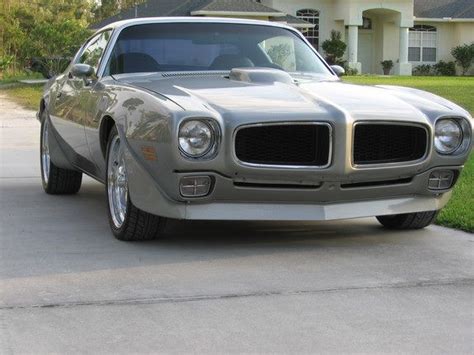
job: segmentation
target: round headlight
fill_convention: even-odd
[[[203,121],[197,120],[189,120],[182,124],[179,130],[179,145],[181,150],[187,155],[194,157],[199,157],[205,155],[212,147],[214,138],[213,135],[213,130],[209,124]]]
[[[448,154],[452,153],[458,149],[462,142],[463,138],[463,134],[462,129],[456,121],[452,119],[441,119],[436,122],[435,131],[435,138],[434,142],[436,150],[440,153],[444,154]]]

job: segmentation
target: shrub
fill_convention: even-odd
[[[0,56],[0,79],[2,79],[7,68],[13,63],[14,59],[14,57],[9,55],[3,55],[5,56]]]
[[[456,75],[456,71],[455,64],[453,61],[447,62],[441,60],[437,63],[433,65],[433,69],[436,75],[445,76],[454,76]]]
[[[417,65],[413,70],[413,75],[419,76],[423,76],[432,75],[432,66],[427,64]]]
[[[325,58],[327,62],[331,65],[337,64],[343,56],[345,52],[347,45],[342,41],[341,36],[341,32],[333,30],[331,32],[331,39],[327,40],[322,43],[322,48],[325,52],[327,56]]]
[[[473,43],[461,45],[453,48],[451,51],[452,56],[454,57],[456,62],[462,69],[462,75],[465,75],[474,61],[474,42]]]
[[[350,75],[348,76],[356,75],[358,74],[358,70],[356,68],[352,68],[345,62],[343,66],[343,67],[345,71],[345,75]]]
[[[381,62],[381,63],[383,70],[383,71],[385,75],[389,75],[392,68],[393,68],[394,64],[392,60],[385,60]]]
[[[6,55],[4,56],[0,56],[0,71],[2,71],[2,72],[8,68],[13,61],[14,59],[14,57],[10,55]]]

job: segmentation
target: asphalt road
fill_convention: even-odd
[[[143,243],[127,243],[116,241],[110,233],[106,218],[103,186],[86,177],[81,190],[77,196],[50,196],[43,193],[39,179],[38,126],[33,112],[24,110],[0,97],[0,164],[0,353],[56,353],[245,352],[349,352],[474,353],[473,235],[435,226],[416,232],[391,232],[382,229],[373,218],[325,223],[263,223],[191,222],[173,223],[163,240]]]

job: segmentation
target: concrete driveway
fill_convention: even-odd
[[[324,223],[229,223],[225,222],[173,223],[164,239],[146,243],[128,243],[116,241],[110,233],[106,217],[103,186],[86,177],[77,196],[48,196],[41,189],[38,154],[39,126],[32,111],[26,111],[0,97],[1,142],[0,217],[0,353],[105,353],[196,352],[200,353],[245,352],[367,352],[468,353],[474,352],[473,235],[435,226],[416,232],[392,232],[384,230],[372,219]]]

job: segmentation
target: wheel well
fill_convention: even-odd
[[[42,98],[40,102],[39,113],[39,118],[41,119],[43,113],[46,108],[45,100],[43,99]]]
[[[102,119],[99,132],[101,150],[104,157],[106,156],[106,153],[109,135],[111,130],[115,125],[115,121],[109,116],[106,116]]]

